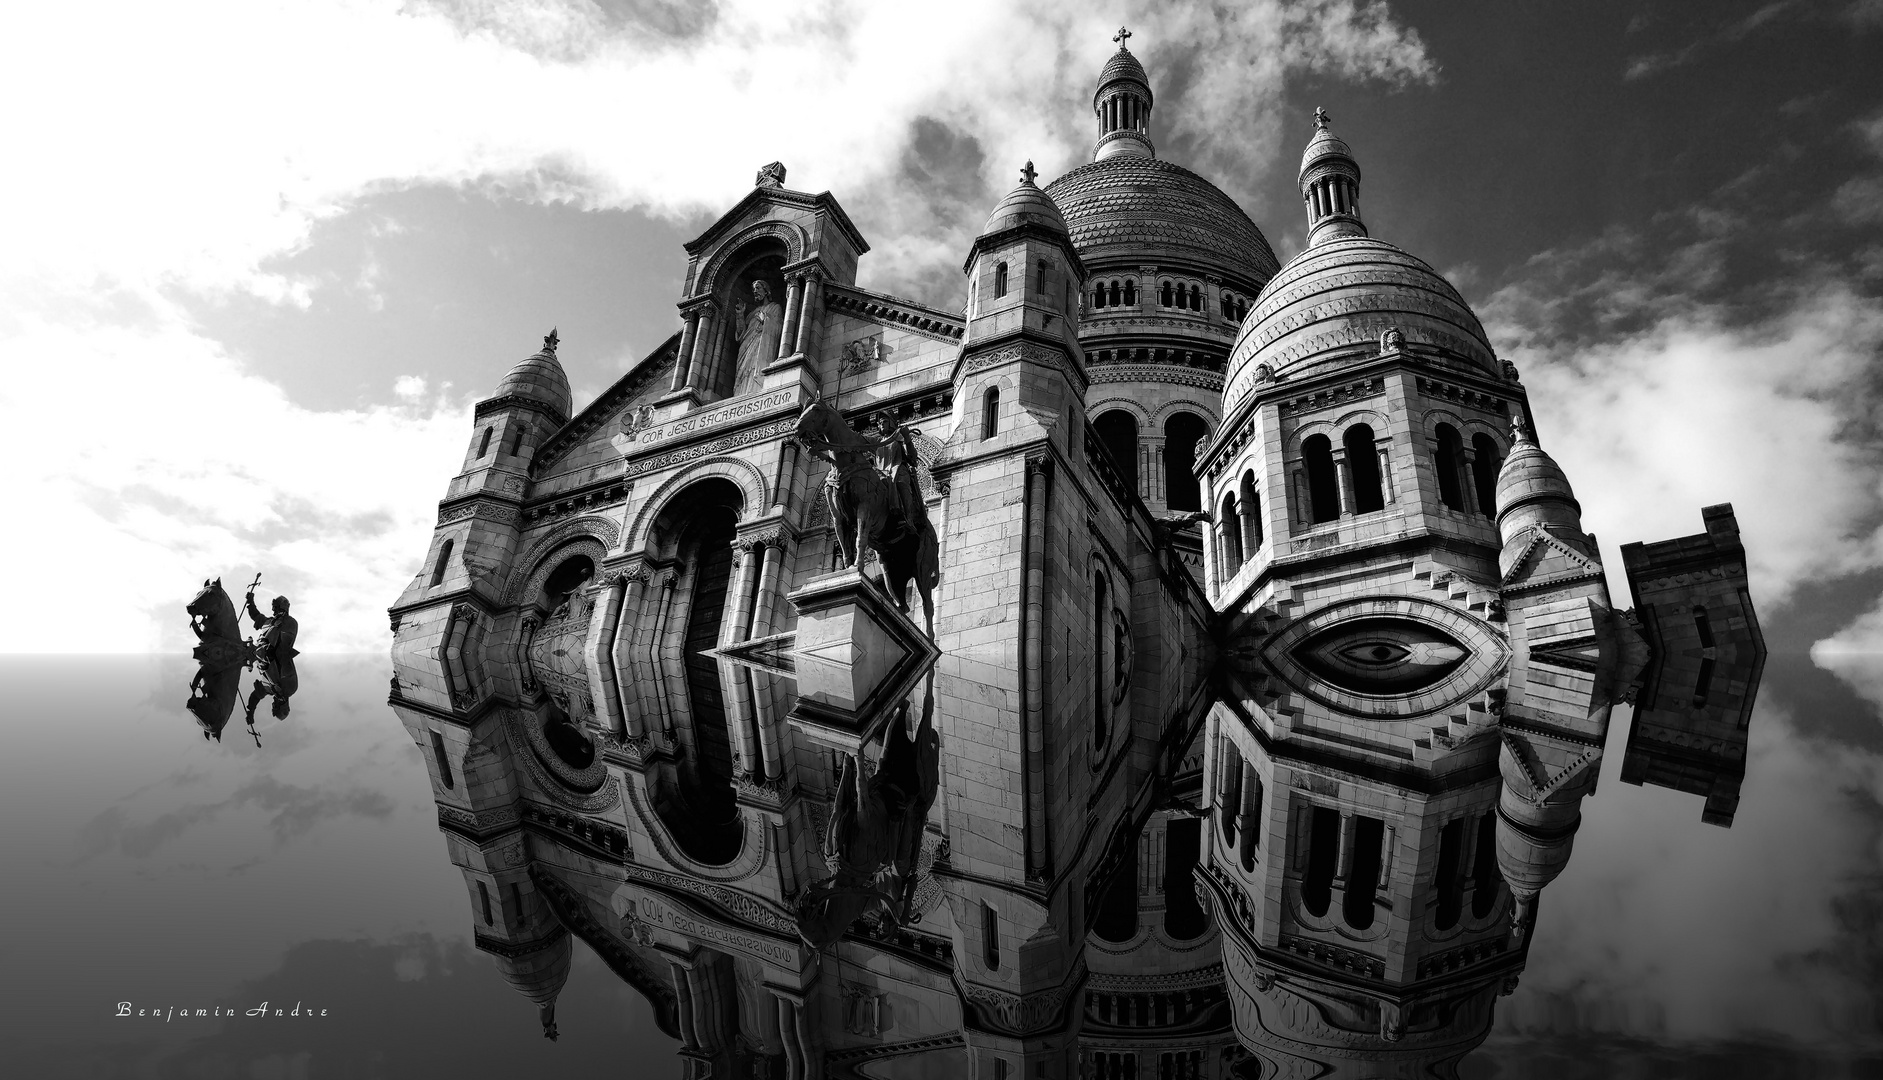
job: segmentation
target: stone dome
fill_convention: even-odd
[[[553,343],[546,342],[544,350],[514,365],[494,390],[493,397],[516,396],[550,407],[559,422],[565,421],[572,415],[572,395],[568,379],[556,356]]]
[[[1209,181],[1173,163],[1145,155],[1109,157],[1071,169],[1045,188],[1062,212],[1074,247],[1085,262],[1111,261],[1190,265],[1245,280],[1251,287],[1273,276],[1279,264],[1265,237],[1239,205]]]
[[[1053,199],[1028,179],[1021,182],[994,208],[980,234],[989,235],[1027,224],[1036,224],[1062,234],[1068,233],[1067,223]]]
[[[1526,503],[1547,499],[1565,502],[1579,510],[1566,474],[1548,453],[1526,436],[1517,441],[1501,466],[1495,485],[1496,506],[1501,514]]]
[[[1094,98],[1113,82],[1124,80],[1135,81],[1143,86],[1148,98],[1150,94],[1150,86],[1147,73],[1137,58],[1126,49],[1122,48],[1110,57],[1102,69],[1095,90]]]
[[[1305,177],[1314,166],[1323,162],[1336,162],[1349,166],[1357,180],[1358,168],[1349,145],[1325,126],[1318,128],[1304,150],[1300,172]]]
[[[1481,324],[1459,293],[1427,264],[1393,245],[1366,236],[1347,236],[1318,243],[1304,250],[1266,284],[1242,327],[1228,363],[1224,408],[1233,409],[1255,386],[1263,364],[1277,378],[1311,374],[1377,354],[1384,331],[1395,328],[1403,333],[1405,349],[1441,364],[1468,366],[1501,379],[1500,367]]]

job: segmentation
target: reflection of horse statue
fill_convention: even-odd
[[[887,436],[871,439],[852,430],[836,409],[814,396],[797,421],[795,435],[813,455],[834,465],[826,481],[825,495],[846,564],[857,567],[864,547],[873,548],[881,559],[885,584],[900,611],[909,612],[908,587],[913,580],[922,599],[928,630],[933,637],[933,590],[939,579],[938,540],[915,476],[916,452],[910,432],[893,423]]]
[[[883,746],[877,770],[866,783],[859,785],[857,759],[846,755],[825,843],[838,862],[835,876],[808,889],[794,904],[799,933],[813,949],[821,949],[841,938],[851,925],[874,909],[897,923],[905,921],[916,884],[916,870],[927,814],[937,791],[939,742],[933,723],[934,701],[931,675],[918,728],[909,732],[909,700],[903,700],[883,736]]]

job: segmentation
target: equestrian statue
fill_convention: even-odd
[[[833,465],[827,477],[824,494],[847,567],[857,567],[865,547],[875,550],[881,562],[885,586],[895,604],[906,615],[910,610],[908,587],[912,580],[922,599],[927,632],[933,638],[933,590],[939,579],[939,546],[936,532],[929,519],[915,473],[917,457],[912,432],[890,418],[882,423],[883,434],[873,439],[855,432],[833,406],[814,395],[798,419],[794,436],[814,456]]]

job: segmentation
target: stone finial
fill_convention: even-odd
[[[1111,40],[1120,44],[1120,51],[1127,51],[1127,44],[1129,37],[1134,36],[1127,28],[1121,25],[1117,34]]]
[[[552,331],[544,338],[542,351],[543,355],[554,358],[556,355],[559,338],[557,329],[552,326]]]
[[[1029,159],[1021,170],[1022,182],[1028,185],[1033,185],[1037,174],[1032,161]]]
[[[754,186],[779,188],[783,187],[786,176],[786,167],[780,162],[775,161],[764,166],[758,170]]]
[[[1513,414],[1511,421],[1511,431],[1514,443],[1527,443],[1535,445],[1535,440],[1529,426],[1526,411],[1521,407],[1517,407]]]
[[[1314,116],[1314,125],[1317,130],[1326,130],[1330,127],[1331,115],[1322,107],[1317,107]]]

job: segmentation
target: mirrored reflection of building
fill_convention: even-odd
[[[1730,504],[1704,508],[1705,533],[1667,541],[1625,545],[1622,553],[1641,628],[1655,655],[1638,695],[1621,776],[1626,782],[1651,784],[1703,796],[1702,820],[1730,828],[1737,805],[1744,770],[1751,713],[1766,654],[1747,584],[1746,558]]]
[[[1565,866],[1615,703],[1681,644],[1614,611],[1569,482],[1526,425],[1527,394],[1456,291],[1419,259],[1369,236],[1358,211],[1359,165],[1320,115],[1300,172],[1310,246],[1283,268],[1235,203],[1201,178],[1154,156],[1150,81],[1121,36],[1092,98],[1100,133],[1093,160],[1040,189],[1029,166],[966,253],[966,308],[943,312],[855,286],[864,240],[831,195],[793,192],[769,165],[750,194],[690,245],[680,332],[577,412],[551,336],[483,401],[421,572],[394,606],[394,708],[427,760],[451,859],[462,869],[477,941],[556,1036],[555,1008],[578,937],[647,1000],[693,1077],[965,1076],[1006,1080],[1445,1075],[1487,1034],[1495,1001],[1520,973],[1544,889]],[[904,543],[932,524],[940,552],[930,634],[924,582],[891,597],[870,558],[849,567],[833,521],[872,536],[868,504]],[[1693,603],[1669,578],[1654,603]]]

